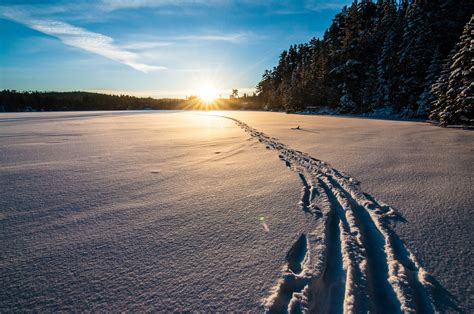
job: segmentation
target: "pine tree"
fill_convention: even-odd
[[[426,58],[426,51],[430,51],[426,39],[429,34],[427,30],[429,22],[428,23],[427,12],[422,1],[415,1],[410,4],[406,13],[404,31],[400,49],[399,67],[401,71],[399,86],[399,90],[393,100],[396,111],[408,116],[411,116],[414,110],[414,106],[421,92],[423,78],[429,62]]]
[[[444,71],[437,82],[433,87],[433,93],[436,98],[433,104],[433,110],[429,118],[439,121],[441,125],[445,126],[449,124],[466,124],[470,125],[474,124],[474,98],[473,94],[474,90],[474,71],[472,65],[472,61],[474,58],[474,15],[466,25],[462,35],[458,44],[456,45],[455,52],[445,65]]]
[[[417,103],[417,110],[414,114],[414,117],[421,118],[426,117],[430,108],[430,104],[434,101],[434,96],[432,91],[432,87],[436,80],[439,75],[440,70],[442,66],[440,55],[439,48],[437,48],[434,54],[430,65],[427,71],[424,85],[423,91]]]
[[[380,20],[377,35],[378,36],[381,49],[378,54],[377,59],[377,74],[375,91],[373,95],[372,108],[389,107],[391,103],[391,94],[394,70],[397,69],[398,61],[397,59],[398,47],[401,40],[401,30],[402,18],[398,15],[396,3],[393,1],[381,1],[378,5]]]

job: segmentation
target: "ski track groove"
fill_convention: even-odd
[[[292,312],[308,312],[315,313],[342,312],[435,313],[434,301],[431,291],[430,277],[391,227],[391,221],[403,220],[394,209],[378,201],[370,195],[361,191],[358,182],[327,164],[300,151],[292,149],[276,139],[256,130],[238,119],[217,115],[222,118],[230,119],[251,136],[263,144],[270,150],[276,150],[279,157],[289,169],[297,173],[303,185],[300,206],[303,211],[317,219],[324,219],[324,235],[314,233],[302,234],[289,250],[286,257],[287,263],[283,268],[281,277],[263,303],[266,311],[271,313]],[[313,248],[317,243],[322,245],[324,253],[312,256]]]

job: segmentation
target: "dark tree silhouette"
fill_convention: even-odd
[[[312,39],[309,43],[290,46],[288,50],[281,53],[277,66],[265,72],[257,86],[257,91],[260,99],[267,109],[285,110],[289,112],[301,111],[309,108],[326,107],[338,113],[371,113],[379,110],[408,118],[426,118],[431,110],[431,104],[435,96],[432,91],[432,86],[440,76],[442,71],[442,62],[459,39],[463,27],[474,11],[473,1],[451,0],[383,0],[373,1],[365,0],[354,2],[335,16],[331,25],[326,31],[322,39]],[[467,105],[464,100],[458,104]]]

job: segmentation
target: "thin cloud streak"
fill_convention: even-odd
[[[182,35],[182,34],[163,36],[151,36],[143,38],[136,42],[127,43],[119,46],[120,47],[133,50],[149,49],[174,45],[183,42],[219,42],[242,43],[251,39],[262,39],[266,37],[249,32],[233,33],[207,33],[203,32],[198,34],[188,34]],[[139,35],[134,35],[134,37],[139,37]]]
[[[100,7],[104,10],[108,11],[112,11],[122,9],[131,9],[147,7],[148,8],[153,8],[167,6],[173,6],[196,5],[214,5],[225,4],[229,1],[221,0],[102,0],[100,3]]]
[[[175,37],[175,40],[179,40],[200,41],[221,41],[237,43],[246,40],[249,36],[249,34],[241,33],[237,33],[239,34],[230,34],[208,35],[193,35],[179,36]]]
[[[6,18],[22,24],[30,28],[51,36],[58,38],[62,42],[67,45],[79,48],[102,56],[129,66],[136,70],[146,73],[153,71],[166,69],[166,67],[145,64],[138,61],[139,55],[133,52],[124,49],[116,45],[111,37],[101,34],[92,32],[87,30],[64,22],[46,19],[34,19],[29,17],[27,13],[5,7],[0,7],[0,17]]]
[[[119,46],[123,49],[134,50],[142,50],[151,49],[169,46],[173,44],[170,42],[131,42],[133,43],[129,43],[121,45]]]
[[[309,13],[313,11],[333,10],[341,8],[345,5],[350,5],[352,0],[332,0],[328,1],[320,0],[306,0],[299,4],[296,4],[291,1],[271,0],[267,2],[263,2],[248,0],[161,0],[101,0],[99,6],[103,11],[111,11],[125,9],[152,8],[158,8],[168,6],[180,7],[195,6],[205,6],[209,7],[222,6],[228,6],[244,4],[256,7],[264,6],[268,9],[270,14],[283,15],[288,15]]]

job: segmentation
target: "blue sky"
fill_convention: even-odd
[[[243,91],[251,91],[259,81],[264,70],[271,68],[275,65],[282,50],[293,44],[305,42],[314,37],[320,37],[329,25],[333,16],[351,0],[264,1],[252,0],[127,0],[67,1],[16,1],[2,0],[0,7],[0,89],[69,91],[78,90],[113,93],[125,93],[140,96],[163,97],[182,97],[196,93],[202,86],[212,85],[225,97],[233,87]]]

